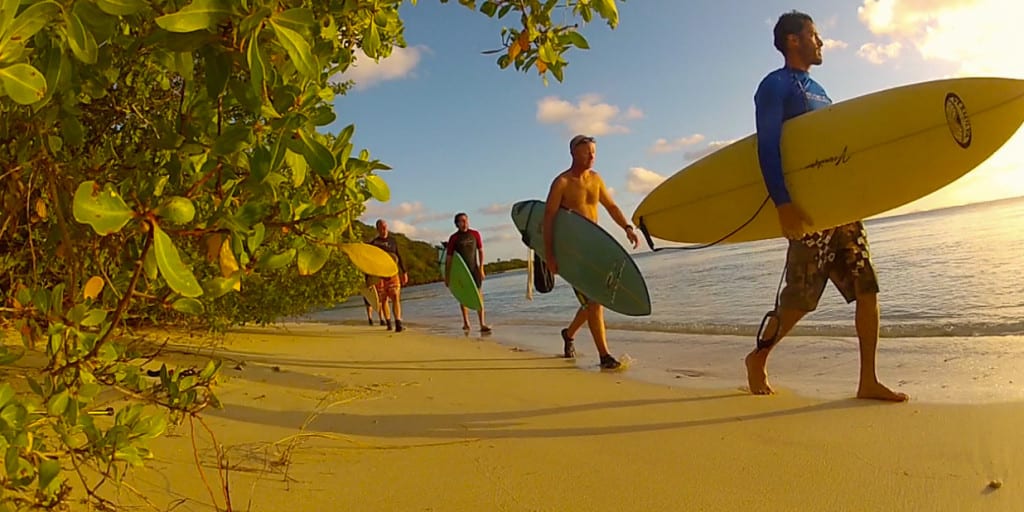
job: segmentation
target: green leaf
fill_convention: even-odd
[[[319,78],[321,70],[319,66],[316,62],[315,56],[311,53],[309,44],[303,38],[299,33],[277,23],[271,17],[271,23],[278,37],[278,40],[286,50],[292,63],[300,73],[310,80],[315,80]]]
[[[134,213],[117,193],[113,191],[109,184],[105,185],[101,191],[97,183],[93,181],[87,181],[80,184],[73,199],[73,215],[78,222],[91,225],[98,235],[103,236],[120,231],[133,217]]]
[[[293,248],[279,254],[265,253],[260,259],[257,265],[260,270],[271,271],[282,268],[290,264],[296,258],[296,249]]]
[[[381,43],[379,34],[376,23],[368,23],[367,30],[363,35],[363,42],[362,49],[365,55],[370,58],[375,59],[380,56],[379,54]]]
[[[336,119],[336,115],[333,107],[321,107],[315,111],[315,113],[311,115],[310,121],[316,126],[325,126],[333,123]]]
[[[0,346],[0,365],[9,365],[15,362],[23,357],[24,352],[15,352],[4,346]]]
[[[65,13],[65,23],[67,27],[68,37],[68,42],[76,58],[87,64],[95,64],[97,60],[98,48],[96,41],[92,33],[87,30],[76,12]]]
[[[108,364],[114,362],[118,357],[118,353],[115,347],[113,347],[111,343],[106,343],[99,348],[98,355],[99,359],[104,363]]]
[[[291,171],[292,183],[295,187],[301,186],[305,179],[308,169],[308,165],[302,156],[289,150],[286,153],[284,158],[286,164]]]
[[[591,3],[596,11],[607,21],[609,27],[614,28],[618,25],[619,17],[615,0],[592,0]]]
[[[23,105],[33,104],[43,99],[46,95],[47,85],[45,77],[35,68],[31,64],[20,63],[0,69],[0,80],[6,93],[16,102]]]
[[[329,177],[331,172],[336,166],[333,154],[311,134],[305,130],[299,130],[299,134],[302,142],[303,150],[303,155],[312,169],[320,175],[324,177]]]
[[[60,461],[55,459],[45,459],[40,462],[38,472],[38,484],[40,489],[47,489],[60,472],[61,468]]]
[[[260,223],[253,226],[253,235],[247,238],[246,244],[250,253],[254,253],[258,247],[262,244],[265,238],[266,229],[264,224]]]
[[[75,116],[70,118],[65,117],[61,121],[61,133],[66,145],[74,147],[80,147],[84,142],[84,128]],[[67,58],[62,65],[68,65],[68,75],[70,75],[70,64]]]
[[[337,151],[345,146],[350,140],[353,134],[354,134],[355,126],[354,124],[349,124],[336,135],[332,150]]]
[[[134,14],[148,5],[145,0],[96,0],[100,9],[109,14],[117,16],[125,16]]]
[[[199,301],[193,298],[181,298],[172,303],[172,308],[177,311],[183,313],[197,316],[203,313],[203,304]]]
[[[219,97],[224,91],[227,85],[232,69],[232,60],[230,55],[226,52],[219,52],[211,49],[207,52],[205,57],[206,81],[207,93],[210,98],[215,99]]]
[[[263,98],[263,86],[267,79],[267,69],[270,65],[264,59],[259,50],[259,30],[258,28],[249,40],[246,56],[250,72],[250,82],[256,94],[256,98]]]
[[[143,439],[152,439],[161,435],[166,430],[167,422],[165,415],[161,413],[146,417],[139,421],[133,429],[133,434],[137,434]]]
[[[6,31],[0,30],[4,35],[0,46],[5,46],[12,42],[19,42],[23,44],[28,41],[52,19],[60,10],[60,5],[52,1],[36,2],[21,12]]]
[[[255,148],[249,158],[250,177],[256,183],[262,183],[270,172],[271,158],[271,152],[262,146]]]
[[[5,383],[0,384],[0,409],[7,405],[8,402],[15,396],[15,392],[12,386],[7,382],[3,382]]]
[[[50,398],[47,407],[48,413],[52,416],[61,416],[67,408],[69,397],[68,390],[64,390]]]
[[[191,222],[195,216],[195,207],[191,200],[185,197],[178,196],[174,196],[165,200],[155,211],[156,215],[173,223],[178,224],[185,224]]]
[[[201,30],[212,30],[223,20],[232,14],[225,0],[194,0],[191,4],[174,13],[164,15],[155,19],[157,25],[167,31],[180,33]]]
[[[218,360],[213,360],[211,359],[200,373],[199,377],[201,381],[206,381],[212,378],[218,371],[222,365],[222,361]]]
[[[252,139],[252,130],[250,126],[241,123],[229,127],[223,130],[222,134],[216,140],[211,150],[212,155],[226,155],[238,152],[249,144]]]
[[[331,251],[329,248],[314,245],[305,247],[299,251],[297,261],[299,275],[304,276],[314,274],[320,270],[327,261]]]
[[[365,178],[368,190],[375,200],[382,202],[388,202],[390,198],[390,191],[386,182],[378,176],[374,175],[367,175]]]
[[[158,273],[158,267],[154,250],[149,250],[143,260],[143,265],[146,275],[149,280],[156,280]]]
[[[489,17],[493,17],[498,9],[498,4],[490,0],[483,2],[480,8],[480,12],[488,16]]]
[[[91,32],[100,47],[112,37],[118,27],[119,19],[104,12],[94,2],[84,1],[75,1],[73,11],[81,20],[88,31]]]
[[[108,313],[106,310],[98,309],[93,309],[88,312],[81,322],[81,326],[89,327],[101,325],[106,318]]]
[[[240,272],[236,272],[230,277],[215,277],[205,282],[203,286],[205,296],[211,299],[216,299],[228,293],[234,289],[240,284]]]
[[[115,460],[118,460],[127,462],[133,466],[138,467],[143,466],[143,460],[137,447],[129,446],[117,450],[114,455]]]
[[[0,32],[9,27],[16,14],[20,4],[20,0],[3,0],[0,4]]]
[[[589,49],[589,45],[586,39],[579,33],[575,31],[569,31],[562,35],[561,38],[564,43],[572,44],[578,48],[583,49]]]
[[[316,23],[313,11],[307,8],[292,8],[285,11],[275,14],[271,17],[272,22],[282,26],[300,34],[308,34]]]
[[[152,227],[154,239],[154,246],[158,267],[167,284],[176,292],[186,297],[197,297],[202,295],[203,291],[190,268],[182,262],[178,251],[172,240],[157,224],[153,223]]]

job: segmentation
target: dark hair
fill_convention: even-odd
[[[803,31],[806,23],[813,23],[813,19],[807,14],[794,10],[780,16],[774,28],[774,47],[784,55],[785,55],[786,42],[789,35],[796,35]]]
[[[468,215],[464,212],[458,212],[454,217],[454,218],[453,222],[457,225],[459,217],[462,216],[466,216],[468,220]]]

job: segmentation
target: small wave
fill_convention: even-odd
[[[880,338],[928,338],[961,337],[1024,336],[1024,322],[1013,323],[921,324],[883,324],[880,329]],[[760,325],[743,324],[684,323],[606,321],[607,328],[621,331],[700,335],[746,336],[755,336]],[[818,324],[797,325],[788,336],[849,337],[857,337],[854,325]],[[566,322],[540,319],[520,320],[519,321],[506,319],[503,323],[512,325],[563,326]]]

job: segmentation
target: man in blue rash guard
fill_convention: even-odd
[[[789,195],[782,170],[780,143],[783,123],[787,120],[812,110],[828,106],[831,102],[824,89],[808,75],[810,67],[822,63],[822,43],[811,17],[803,13],[793,11],[781,15],[774,29],[774,45],[785,57],[785,66],[766,75],[755,93],[758,157],[766,187],[777,211],[782,232],[789,242],[785,272],[785,285],[778,299],[777,310],[771,314],[763,331],[758,333],[757,346],[745,359],[750,393],[762,395],[774,393],[767,380],[767,358],[772,349],[806,313],[814,311],[829,279],[848,302],[856,301],[856,328],[859,340],[861,365],[857,398],[905,401],[908,395],[892,391],[877,380],[875,363],[879,327],[878,284],[870,256],[865,228],[860,221],[817,232],[809,232],[813,221]]]

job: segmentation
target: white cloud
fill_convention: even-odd
[[[902,44],[897,41],[885,45],[874,43],[867,43],[861,46],[857,53],[857,55],[874,64],[880,64],[898,57],[902,48]]]
[[[395,232],[404,234],[411,237],[416,236],[420,230],[415,226],[411,224],[405,222],[397,219],[392,221],[389,225],[389,229]]]
[[[858,12],[860,21],[883,43],[900,43],[907,51],[915,51],[928,64],[948,64],[956,68],[946,76],[992,76],[1024,79],[1024,59],[1020,59],[1020,49],[1024,47],[1024,31],[1020,27],[1020,21],[1024,16],[1024,5],[1018,0],[863,0]],[[910,205],[906,208],[927,208],[994,198],[1017,193],[1021,188],[1008,187],[1007,183],[1024,183],[1024,131],[1017,134],[987,161],[958,182]]]
[[[599,136],[629,132],[629,128],[622,123],[626,121],[636,120],[643,117],[643,111],[635,107],[630,107],[622,114],[620,107],[602,102],[599,95],[590,94],[582,96],[577,104],[552,96],[546,97],[538,101],[536,119],[543,124],[560,124],[565,125],[569,132]]]
[[[384,204],[373,202],[368,203],[363,216],[367,218],[371,217],[375,218],[406,217],[425,213],[425,206],[419,201],[414,202],[403,202],[396,205]]]
[[[627,188],[631,193],[645,194],[650,192],[664,181],[667,178],[655,172],[641,167],[633,167],[628,171],[627,178]]]
[[[444,240],[448,239],[448,234],[436,229],[427,228],[420,225],[406,222],[401,220],[396,219],[389,222],[389,230],[394,232],[403,234],[412,239],[430,242]]]
[[[699,159],[711,154],[712,153],[735,142],[734,140],[725,140],[723,141],[713,141],[708,143],[704,148],[697,150],[684,153],[685,159],[690,161]]]
[[[1019,57],[1019,49],[1024,47],[1024,32],[1020,28],[1020,19],[1024,18],[1024,7],[1019,0],[864,0],[858,11],[859,19],[875,35],[917,50],[923,59],[949,62],[959,67],[957,75],[988,75],[1024,77],[1024,60]]]
[[[346,72],[335,77],[337,81],[353,80],[355,82],[354,89],[358,91],[367,89],[378,83],[385,81],[403,79],[410,76],[418,65],[424,53],[428,52],[429,48],[425,46],[406,47],[394,47],[391,53],[388,57],[377,62],[367,56],[360,50],[356,53],[357,57],[355,61]]]
[[[823,47],[825,50],[840,49],[844,49],[849,46],[847,42],[840,40],[828,39],[823,40]]]
[[[442,220],[448,220],[453,221],[454,217],[454,213],[440,212],[429,212],[431,213],[423,212],[425,213],[420,213],[411,217],[410,221],[417,223],[432,222]]]
[[[500,203],[492,203],[491,205],[478,209],[477,211],[482,214],[487,215],[492,215],[505,214],[510,212],[511,206],[510,204]]]
[[[626,110],[628,111],[624,114],[624,118],[628,120],[634,120],[643,118],[645,115],[643,111],[635,107],[631,106]]]
[[[510,223],[497,226],[491,226],[479,229],[484,239],[485,243],[494,243],[515,240],[521,240],[521,235],[517,229]]]
[[[656,140],[654,144],[649,151],[653,153],[667,153],[680,151],[686,148],[700,143],[705,140],[705,136],[698,133],[686,137],[682,137],[671,141],[663,138]]]

